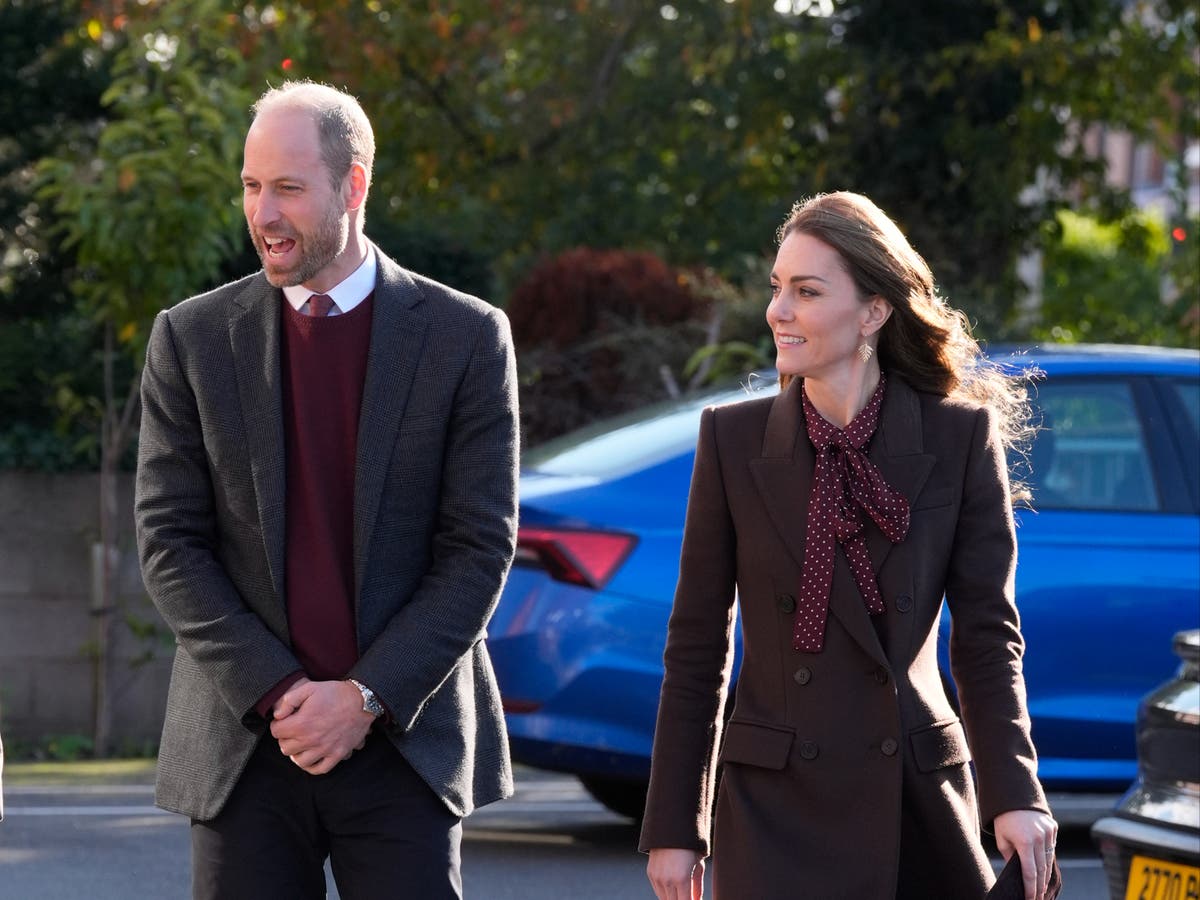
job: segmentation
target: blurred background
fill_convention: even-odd
[[[820,190],[855,189],[879,202],[929,261],[947,298],[966,312],[986,342],[1115,342],[1200,347],[1200,48],[1196,6],[1183,0],[930,0],[640,2],[633,0],[222,3],[209,0],[94,2],[3,0],[0,9],[0,609],[0,722],[10,756],[153,752],[172,645],[140,590],[131,540],[130,479],[137,437],[137,376],[154,312],[259,267],[244,233],[238,176],[250,104],[266,87],[295,77],[327,82],[356,94],[374,124],[378,148],[366,232],[400,263],[505,307],[513,322],[520,366],[523,438],[529,446],[605,416],[690,392],[772,363],[764,314],[775,231],[793,202]]]

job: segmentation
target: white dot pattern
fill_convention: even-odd
[[[797,651],[820,652],[823,648],[837,542],[842,545],[856,584],[871,615],[882,614],[885,609],[866,546],[861,510],[866,512],[889,540],[896,544],[904,538],[909,528],[910,512],[907,498],[887,485],[879,471],[862,451],[876,431],[886,380],[883,376],[869,401],[843,431],[822,418],[802,389],[802,401],[809,438],[817,453],[809,504],[804,559],[794,621],[793,646]]]

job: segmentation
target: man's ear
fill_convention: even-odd
[[[353,162],[344,183],[344,191],[347,210],[350,211],[361,208],[365,201],[367,194],[368,180],[365,168],[358,162]]]

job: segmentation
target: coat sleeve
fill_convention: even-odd
[[[1024,648],[1014,590],[1017,555],[1015,529],[1010,499],[1005,453],[991,413],[984,408],[976,414],[963,486],[963,496],[947,575],[946,594],[952,617],[950,645],[951,668],[958,690],[963,721],[977,770],[981,819],[987,827],[998,814],[1015,809],[1049,810],[1037,776],[1037,761],[1031,733],[1022,668]]]
[[[664,655],[664,675],[653,748],[651,779],[640,842],[640,849],[677,848],[692,849],[707,855],[722,715],[732,662],[736,568],[736,538],[721,472],[716,431],[717,408],[708,408],[703,413],[687,509],[678,581]]]
[[[516,541],[519,432],[515,357],[507,318],[500,310],[491,310],[485,318],[465,372],[452,399],[442,470],[436,528],[432,540],[431,564],[410,600],[403,605],[355,665],[352,676],[371,686],[388,708],[397,727],[410,730],[427,702],[485,634],[514,554]]]
[[[256,703],[286,676],[302,668],[290,650],[247,605],[219,559],[215,493],[195,396],[181,367],[168,311],[158,314],[150,336],[141,385],[142,408],[135,494],[136,527],[143,580],[150,596],[182,648],[215,687],[234,716],[248,726],[263,725],[254,708]]]

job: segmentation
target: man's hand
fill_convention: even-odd
[[[703,893],[703,880],[705,864],[701,854],[693,850],[674,848],[650,849],[647,875],[652,884],[657,900],[701,900]]]
[[[997,847],[1007,861],[1014,852],[1019,853],[1026,900],[1042,900],[1045,894],[1054,857],[1058,826],[1054,819],[1047,814],[1031,810],[1013,810],[997,815],[993,824]]]
[[[277,700],[273,708],[273,719],[270,728],[281,749],[296,765],[310,774],[326,774],[355,751],[362,748],[374,717],[363,710],[362,693],[348,681],[312,681],[302,678]]]

